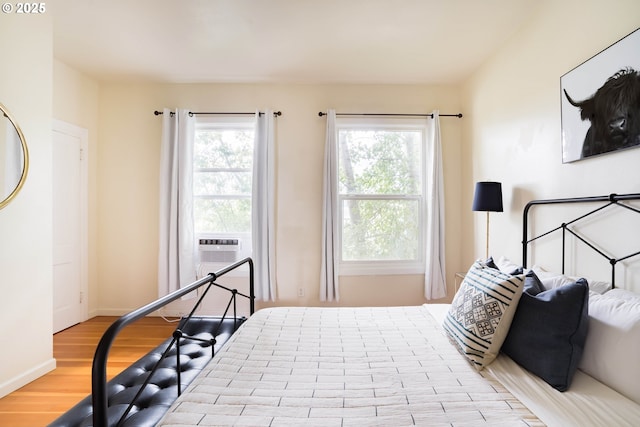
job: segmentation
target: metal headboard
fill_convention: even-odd
[[[615,287],[615,267],[618,262],[631,258],[640,254],[640,251],[635,252],[618,258],[614,258],[602,251],[591,242],[572,227],[572,225],[611,206],[623,208],[634,212],[640,214],[640,209],[623,202],[625,201],[640,200],[640,193],[632,194],[611,194],[607,196],[601,196],[536,200],[530,201],[525,207],[523,211],[523,229],[522,252],[523,256],[522,263],[523,267],[527,268],[528,252],[529,243],[560,230],[562,231],[562,272],[564,275],[565,269],[565,246],[567,233],[572,235],[591,249],[606,259],[611,264],[611,281],[612,287]],[[532,207],[538,205],[571,204],[579,204],[597,204],[595,208],[582,215],[562,224],[557,227],[536,236],[528,238],[528,228],[529,212]]]

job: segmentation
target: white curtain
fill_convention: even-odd
[[[439,119],[439,112],[435,110],[432,119],[428,118],[427,133],[427,147],[425,151],[427,176],[427,192],[425,202],[426,225],[425,264],[425,298],[428,300],[446,297],[445,247],[444,185],[443,180],[442,154]]]
[[[195,119],[188,111],[180,109],[173,112],[165,107],[163,114],[160,178],[159,250],[158,267],[158,295],[163,296],[191,283],[196,280],[196,245],[194,233],[193,210],[193,150]]]
[[[275,261],[275,189],[274,178],[275,156],[275,146],[274,114],[272,110],[265,110],[263,114],[256,112],[256,125],[253,167],[252,204],[252,258],[254,262],[254,273],[255,295],[257,300],[268,301],[275,301],[275,284],[276,280]]]
[[[320,301],[339,301],[339,286],[337,270],[336,242],[337,236],[337,168],[337,147],[336,118],[335,110],[328,110],[326,124],[325,159],[324,157],[323,186],[322,251],[320,293]]]

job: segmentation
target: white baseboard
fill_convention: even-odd
[[[92,317],[101,316],[120,317],[134,310],[110,309],[102,309],[96,311]],[[149,317],[163,317],[161,316],[170,317],[174,315],[169,312],[162,310],[149,314]],[[178,315],[178,312],[175,314]]]
[[[56,360],[53,357],[45,362],[19,375],[8,380],[0,385],[0,398],[1,398],[16,390],[50,372],[56,368]]]

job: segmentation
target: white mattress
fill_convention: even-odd
[[[564,392],[560,392],[547,385],[539,378],[527,372],[505,355],[500,355],[487,369],[515,396],[528,407],[546,424],[550,427],[594,427],[611,426],[622,427],[626,426],[633,427],[640,426],[640,406],[634,402],[591,377],[581,371],[577,371],[569,389]]]
[[[199,425],[204,426],[244,425],[259,426],[401,426],[418,425],[441,426],[534,426],[543,425],[535,416],[487,372],[478,373],[449,342],[439,324],[424,306],[410,307],[358,308],[276,308],[260,310],[246,322],[176,402],[158,425],[165,426]]]

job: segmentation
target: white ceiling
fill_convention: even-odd
[[[57,59],[101,81],[120,80],[170,82],[380,83],[454,83],[466,78],[530,19],[541,1],[535,0],[55,0],[48,10],[53,13],[54,54]]]

